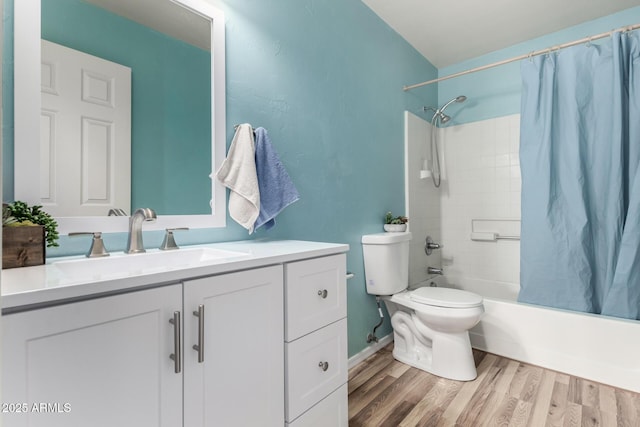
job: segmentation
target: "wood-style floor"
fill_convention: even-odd
[[[640,427],[640,394],[630,392],[490,354],[474,350],[478,375],[474,381],[462,382],[440,378],[394,360],[391,354],[393,343],[349,370],[349,427],[366,426],[442,426],[446,427],[507,426],[575,426]]]

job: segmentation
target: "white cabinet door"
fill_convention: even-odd
[[[184,285],[185,296],[184,377],[184,425],[189,427],[202,426],[246,427],[251,426],[269,427],[274,426],[283,427],[284,421],[283,280],[282,265],[187,281]],[[192,347],[199,344],[199,318],[194,315],[201,304],[204,309],[203,342],[204,360],[198,363],[198,352]]]
[[[174,285],[8,315],[3,317],[2,400],[7,406],[3,417],[4,425],[15,427],[57,426],[126,427],[174,427],[182,425],[182,375],[174,373],[174,365],[170,357],[174,347],[173,326],[168,322],[174,311],[182,310],[182,285]]]

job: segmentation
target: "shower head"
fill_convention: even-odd
[[[460,103],[466,101],[467,97],[463,95],[461,95],[452,99],[438,109],[435,109],[431,107],[423,107],[424,111],[426,111],[430,109],[435,111],[434,115],[432,119],[432,125],[435,125],[439,119],[441,125],[442,124],[449,122],[452,118],[444,113],[444,110],[451,104],[455,102]]]
[[[428,107],[426,106],[422,107],[422,111],[426,112],[430,110],[434,112],[432,119],[432,126],[438,121],[442,124],[449,122],[452,118],[448,115],[444,114],[444,110],[451,104],[455,102],[460,103],[466,101],[467,97],[463,95],[461,95],[452,99],[441,107],[437,109],[433,107]]]

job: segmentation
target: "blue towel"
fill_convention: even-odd
[[[266,230],[271,229],[275,224],[275,217],[285,208],[299,199],[299,194],[272,145],[266,129],[260,127],[255,130],[255,159],[257,176],[260,195],[260,208],[259,215],[254,225],[254,230],[264,225]]]

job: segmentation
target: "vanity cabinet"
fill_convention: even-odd
[[[320,427],[330,426],[335,427],[348,425],[347,395],[347,381],[348,377],[347,354],[346,255],[336,255],[288,263],[285,266],[285,417],[288,426],[297,427],[315,426]]]
[[[348,422],[347,397],[346,245],[298,241],[220,243],[216,248],[246,255],[216,263],[205,260],[201,265],[146,272],[134,270],[120,278],[102,277],[100,272],[87,267],[86,278],[62,280],[65,264],[13,269],[3,275],[2,361],[2,424],[11,427],[89,426],[94,427],[248,427],[346,427]]]
[[[239,426],[283,427],[284,419],[283,310],[282,265],[186,281],[184,287],[185,317],[192,317],[191,322],[185,319],[184,356],[184,379],[185,383],[184,404],[184,426]],[[192,347],[199,344],[199,318],[194,315],[201,305],[204,309],[203,336],[204,344],[203,362],[198,362],[198,351]]]
[[[10,405],[2,416],[7,426],[14,427],[30,426],[154,427],[199,426],[282,426],[284,422],[283,307],[283,267],[279,265],[184,281],[183,283],[6,315],[3,319],[3,402]]]
[[[2,375],[3,425],[14,427],[121,426],[149,426],[174,427],[182,424],[182,376],[174,374],[174,366],[168,355],[173,352],[173,330],[168,321],[174,311],[182,309],[182,286],[178,284],[163,287],[7,315],[3,317]]]

